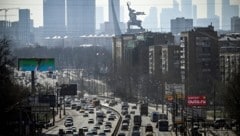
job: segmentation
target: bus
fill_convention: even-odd
[[[158,120],[157,126],[160,132],[161,131],[168,131],[169,127],[169,125],[168,120],[163,120],[165,119],[161,120]]]

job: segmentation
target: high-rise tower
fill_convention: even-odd
[[[95,0],[67,0],[67,27],[68,35],[73,36],[78,36],[82,35],[95,34],[95,30],[96,26],[95,25],[96,21],[95,16],[96,18],[96,5]]]
[[[65,0],[44,0],[43,3],[43,17],[44,35],[45,37],[49,37],[56,36],[56,35],[61,36],[65,35]]]

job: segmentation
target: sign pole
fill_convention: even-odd
[[[33,93],[35,97],[35,75],[34,77],[35,72],[33,71],[31,71],[31,85],[32,89],[31,87],[32,91],[32,95]]]

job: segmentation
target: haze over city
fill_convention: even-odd
[[[35,20],[34,21],[34,27],[43,26],[43,0],[0,0],[0,8],[25,8],[30,9],[31,15],[31,19]],[[146,13],[148,15],[149,11],[151,7],[157,7],[158,11],[158,19],[162,8],[171,8],[173,3],[173,0],[147,0],[147,3],[146,0],[121,0],[120,3],[121,6],[124,7],[124,18],[123,16],[125,23],[129,19],[128,14],[126,2],[130,1],[134,9],[138,11],[142,11]],[[207,17],[206,9],[207,7],[207,0],[192,0],[192,4],[197,6],[197,17],[199,18],[203,18]],[[96,6],[99,7],[104,7],[104,21],[108,21],[108,0],[96,0]],[[216,0],[215,4],[216,8],[215,9],[216,15],[220,16],[221,12],[221,0]],[[9,11],[10,16],[9,17],[10,20],[15,20],[17,19],[17,15],[16,11]],[[230,0],[230,4],[232,5],[236,5],[240,6],[240,1],[238,0]],[[0,19],[3,19],[3,12],[0,12]],[[145,16],[141,16],[143,17],[138,17],[143,20]],[[181,4],[180,0],[177,0],[178,3]]]
[[[69,134],[76,136],[174,136],[236,136],[240,135],[240,16],[240,0],[235,0],[0,0],[0,136],[64,136]]]

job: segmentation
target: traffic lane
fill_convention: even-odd
[[[79,111],[68,109],[66,109],[66,111],[68,115],[68,116],[72,116],[74,121],[73,120],[74,124],[73,126],[77,128],[77,132],[79,128],[86,127],[87,127],[89,131],[90,130],[95,127],[96,121],[96,109],[94,110],[94,114],[87,114],[90,116],[86,117],[83,117],[83,113],[79,113]],[[57,123],[55,128],[47,132],[46,134],[53,135],[59,134],[58,133],[59,129],[63,129],[65,130],[68,128],[64,126],[64,121],[66,120],[63,120]],[[105,133],[110,136],[112,132],[113,132],[116,125],[119,117],[117,117],[114,121],[110,121],[112,122],[112,126],[111,131],[110,133]],[[97,131],[99,132],[104,130],[104,129],[104,124],[100,126],[100,130]],[[89,125],[88,121],[90,118],[94,119],[94,123],[90,123]],[[106,117],[104,120],[104,122],[108,121]],[[106,109],[102,109],[105,113],[106,113]]]

